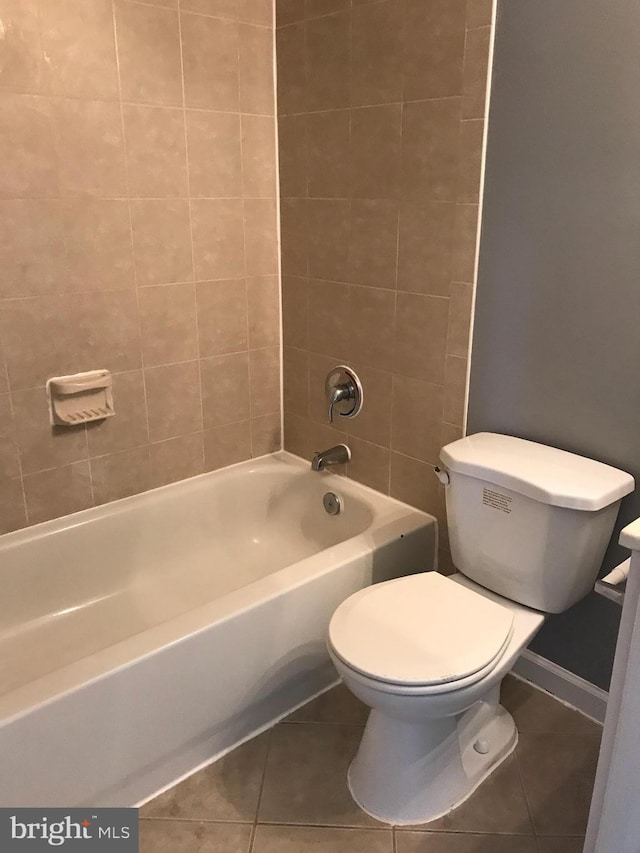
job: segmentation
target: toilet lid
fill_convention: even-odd
[[[499,656],[511,637],[513,630],[513,613],[508,609],[433,571],[373,585],[353,594],[338,607],[332,618],[329,629],[329,640],[334,650],[347,664],[374,679],[401,684],[426,685],[457,681],[484,669]]]

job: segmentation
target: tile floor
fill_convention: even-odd
[[[366,709],[341,685],[303,707],[281,723],[145,805],[140,812],[141,853],[581,853],[602,729],[596,724],[526,684],[508,676],[503,685],[503,703],[513,714],[521,734],[517,750],[464,805],[440,820],[417,828],[392,828],[369,817],[353,803],[346,787],[346,770],[356,750],[366,718]]]

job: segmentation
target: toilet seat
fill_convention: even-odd
[[[352,595],[338,607],[330,623],[329,642],[331,650],[355,675],[377,682],[382,690],[416,693],[442,693],[456,690],[480,680],[496,666],[513,634],[513,611],[435,572],[429,572],[405,577],[368,587]]]

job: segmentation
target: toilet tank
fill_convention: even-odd
[[[586,595],[593,587],[614,527],[621,499],[634,489],[634,480],[629,474],[607,465],[564,451],[514,437],[479,432],[442,447],[440,457],[449,475],[446,496],[448,530],[453,563],[460,572],[481,585],[516,602],[549,613],[562,612]]]

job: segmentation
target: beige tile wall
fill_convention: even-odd
[[[279,326],[272,0],[0,0],[3,38],[0,42],[0,533],[137,492],[274,449],[280,445]],[[117,417],[85,428],[50,430],[43,385],[48,376],[105,367],[114,373]]]
[[[304,456],[345,439],[354,455],[345,473],[373,487],[443,517],[442,494],[432,470],[442,444],[461,436],[473,282],[486,78],[492,5],[490,0],[277,0],[277,40],[283,283],[285,447]],[[359,418],[327,426],[322,383],[329,367],[342,361],[354,366],[365,388],[365,406]]]

